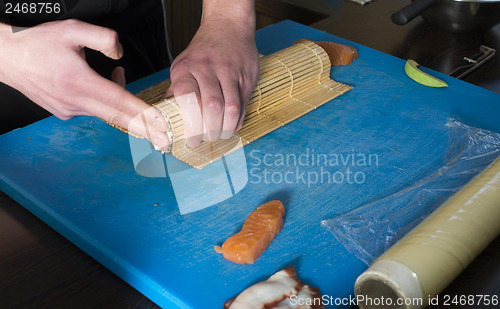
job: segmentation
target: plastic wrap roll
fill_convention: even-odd
[[[500,158],[497,159],[442,205],[426,219],[376,260],[372,264],[356,281],[355,290],[360,308],[403,308],[413,309],[426,307],[430,299],[433,299],[462,272],[481,251],[500,234]]]

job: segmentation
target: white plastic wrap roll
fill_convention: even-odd
[[[358,277],[355,284],[355,293],[360,301],[358,304],[361,309],[382,308],[394,308],[413,309],[422,308],[428,305],[429,299],[433,299],[462,272],[481,251],[500,234],[500,158],[497,159],[442,205],[425,220],[376,260],[372,264],[367,271]]]

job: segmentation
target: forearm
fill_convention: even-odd
[[[201,24],[203,26],[210,26],[210,24],[222,25],[220,23],[226,24],[227,26],[236,27],[236,29],[251,36],[255,35],[255,0],[203,0],[203,10]]]
[[[11,39],[12,33],[12,27],[6,24],[0,23],[0,81],[5,83],[6,81],[6,74],[5,69],[7,64],[8,58],[8,53],[10,49],[9,46],[9,40]]]

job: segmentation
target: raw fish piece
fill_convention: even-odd
[[[224,309],[269,309],[273,308],[278,309],[320,309],[325,307],[322,301],[322,297],[318,288],[308,286],[298,278],[293,266],[282,270],[272,275],[269,279],[258,283],[248,288],[234,298],[224,303]]]
[[[283,226],[283,218],[285,214],[285,210],[283,205],[279,200],[274,200],[260,206],[249,215],[243,226],[241,231],[227,239],[222,246],[215,246],[214,248],[217,253],[223,253],[224,258],[238,264],[253,264],[258,258],[267,248],[270,243],[281,230]]]
[[[347,65],[351,63],[359,56],[356,49],[350,46],[345,45],[327,41],[314,41],[314,43],[318,45],[324,49],[328,55],[332,66],[343,65]],[[299,42],[310,41],[305,39],[299,39],[294,44],[301,43]]]

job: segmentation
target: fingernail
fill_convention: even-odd
[[[188,147],[193,148],[197,147],[200,143],[201,141],[199,137],[190,137],[192,138],[187,138],[186,143]]]
[[[159,148],[164,151],[167,151],[169,148],[170,142],[167,136],[165,135],[163,136],[161,136],[153,138],[153,145],[155,146],[155,150],[157,148]]]
[[[221,131],[219,130],[210,130],[208,133],[208,135],[209,141],[214,142],[215,142],[220,139],[221,135]]]
[[[162,132],[166,132],[168,129],[168,125],[166,119],[163,117],[155,116],[154,123],[155,128],[156,128]]]
[[[233,136],[234,132],[230,131],[222,131],[220,137],[222,139],[229,139]]]

